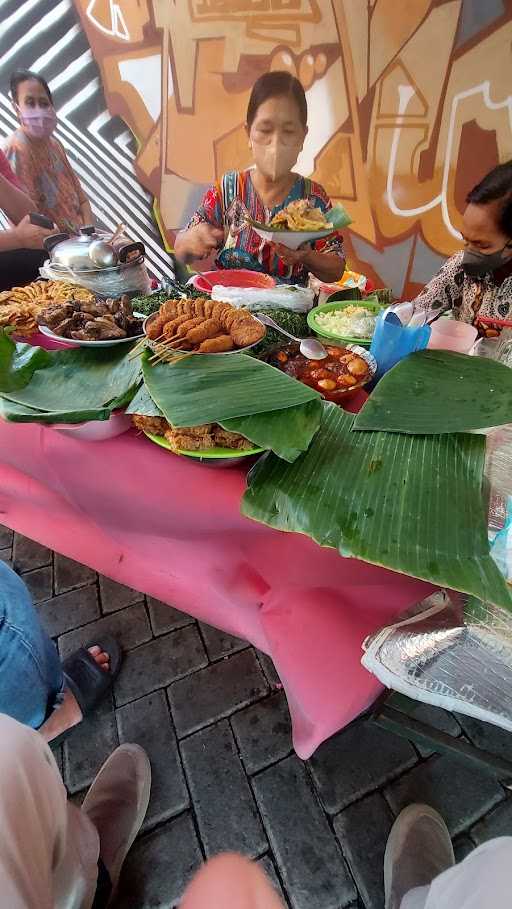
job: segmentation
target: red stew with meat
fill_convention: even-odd
[[[321,360],[311,360],[305,357],[300,353],[298,345],[288,345],[270,354],[269,362],[282,371],[315,389],[326,399],[336,403],[345,397],[348,393],[365,384],[370,379],[370,368],[365,359],[353,351],[346,348],[333,346],[326,346],[328,357]]]

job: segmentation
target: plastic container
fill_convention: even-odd
[[[370,352],[375,358],[377,362],[376,379],[378,379],[401,360],[412,353],[426,348],[430,337],[431,330],[429,325],[413,326],[402,325],[396,315],[388,310],[383,310],[377,321],[375,331],[370,348]]]
[[[210,295],[213,286],[217,286],[241,288],[260,288],[262,289],[275,287],[276,283],[275,279],[271,276],[264,273],[243,269],[220,269],[193,276],[188,283],[198,290]]]
[[[431,332],[430,339],[427,345],[429,349],[442,349],[460,353],[469,353],[475,342],[478,335],[477,329],[473,326],[467,323],[451,319],[441,318],[431,324]]]
[[[145,265],[143,261],[121,265],[110,268],[99,269],[95,272],[75,272],[55,267],[47,260],[39,270],[42,277],[52,280],[63,281],[85,288],[101,297],[107,298],[109,297],[116,298],[124,294],[131,296],[147,294],[150,289],[150,279]]]

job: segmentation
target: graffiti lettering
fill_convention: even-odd
[[[277,13],[290,12],[295,14],[309,12],[311,8],[307,0],[197,0],[194,4],[194,15],[198,18],[202,16],[228,17],[241,14],[245,16],[249,13]]]

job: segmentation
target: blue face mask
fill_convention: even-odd
[[[462,267],[468,276],[475,277],[480,277],[490,272],[494,272],[511,260],[510,245],[507,243],[502,249],[490,254],[468,250],[464,250],[462,261]],[[505,250],[509,250],[508,254],[504,255]]]

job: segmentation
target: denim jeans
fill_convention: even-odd
[[[34,607],[27,586],[4,562],[0,561],[0,711],[35,729],[39,728],[52,710],[60,700],[64,686],[64,680],[60,662],[55,646],[44,630]]]

